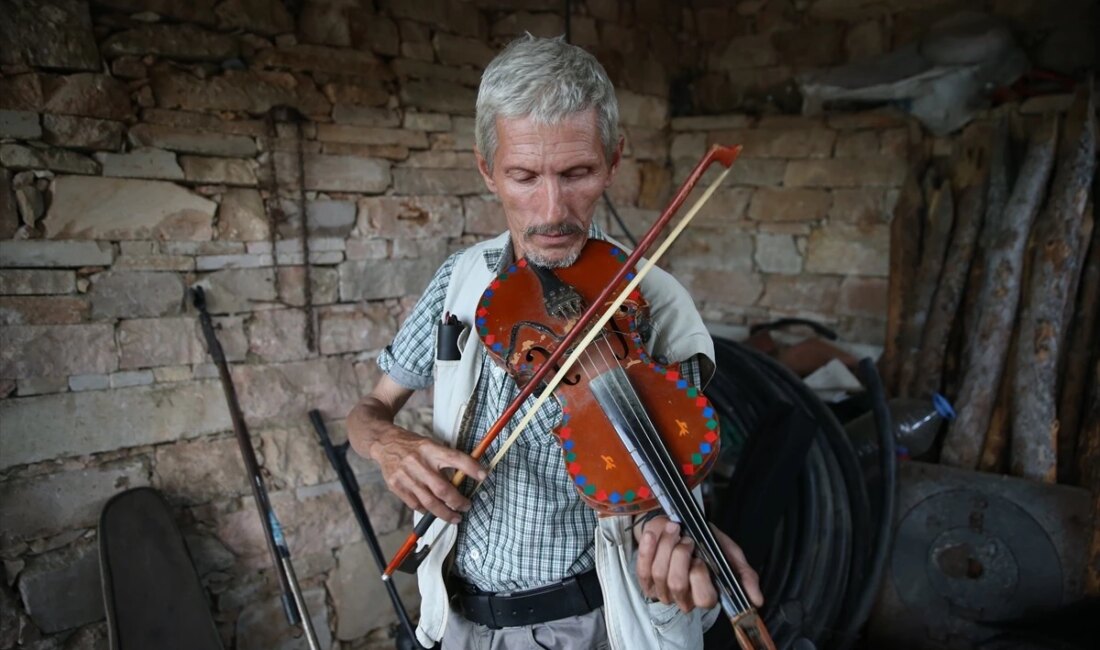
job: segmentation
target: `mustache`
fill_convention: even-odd
[[[524,234],[525,238],[537,235],[559,235],[557,236],[582,234],[586,232],[580,226],[570,223],[563,223],[555,225],[550,224],[531,226],[524,230]]]

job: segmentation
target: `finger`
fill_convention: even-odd
[[[412,489],[422,505],[424,509],[436,516],[438,518],[457,525],[461,520],[461,515],[457,512],[446,505],[442,500],[438,498],[423,484],[416,484]]]
[[[718,595],[709,570],[703,561],[698,558],[693,558],[690,574],[691,595],[695,607],[708,609],[718,603]]]
[[[764,599],[760,586],[759,577],[756,571],[751,568],[741,548],[730,538],[715,528],[715,533],[724,554],[739,578],[750,599],[757,608],[763,605]]]
[[[684,536],[673,549],[671,554],[667,579],[667,586],[670,597],[682,611],[689,612],[694,606],[691,591],[690,574],[695,546],[693,540]]]
[[[467,512],[470,507],[469,499],[455,488],[453,484],[435,470],[419,464],[419,469],[416,474],[420,478],[420,482],[431,492],[434,497],[456,512]]]
[[[666,604],[672,602],[667,583],[672,552],[680,541],[679,528],[676,524],[669,522],[662,531],[657,541],[657,548],[652,565],[653,595]]]
[[[484,481],[487,476],[487,470],[476,460],[471,456],[465,453],[448,447],[432,446],[431,460],[436,469],[452,468],[460,471],[466,475],[474,478],[479,481]]]
[[[389,485],[392,492],[410,509],[417,512],[424,513],[425,511],[421,503],[414,493],[403,485],[394,483]]]
[[[639,585],[642,592],[647,598],[653,598],[652,564],[657,550],[657,534],[646,526],[646,530],[642,534],[639,544],[636,562],[636,571],[639,581]]]

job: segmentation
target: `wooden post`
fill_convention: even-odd
[[[1096,154],[1096,132],[1091,88],[1078,92],[1068,118],[1050,198],[1036,226],[1034,255],[1026,305],[1021,317],[1016,361],[1015,392],[1013,401],[1010,470],[1012,474],[1051,483],[1057,480],[1057,443],[1059,423],[1056,410],[1058,391],[1060,349],[1067,330],[1066,305],[1073,300],[1072,290],[1079,274],[1082,218],[1092,183]]]
[[[1073,318],[1073,330],[1063,358],[1064,363],[1062,391],[1059,402],[1058,416],[1060,422],[1058,442],[1058,479],[1060,483],[1078,484],[1079,476],[1074,460],[1078,445],[1082,416],[1086,400],[1089,369],[1100,357],[1100,332],[1100,302],[1097,298],[1100,294],[1100,230],[1092,219],[1088,219],[1092,229],[1091,244],[1081,276],[1076,309]]]
[[[1007,124],[1001,119],[991,133],[985,125],[973,125],[965,131],[961,139],[961,151],[952,171],[953,183],[960,196],[956,213],[956,223],[942,272],[934,294],[916,364],[916,374],[910,389],[910,394],[922,397],[941,389],[945,357],[952,325],[957,322],[961,303],[982,222],[991,160],[998,160],[1002,165],[1007,153]]]
[[[1091,378],[1092,386],[1077,449],[1078,470],[1081,481],[1080,485],[1091,490],[1093,497],[1093,527],[1090,546],[1087,552],[1085,584],[1085,595],[1100,596],[1100,362],[1095,362],[1091,370]]]
[[[888,393],[898,395],[898,369],[900,357],[899,350],[901,332],[906,318],[905,307],[919,258],[919,239],[924,202],[919,180],[920,170],[912,168],[901,190],[894,211],[890,234],[890,263],[888,285],[887,329],[884,350],[879,362],[879,372]]]
[[[986,241],[992,242],[985,258],[985,270],[979,298],[981,309],[976,328],[970,333],[964,349],[963,378],[956,403],[957,419],[951,423],[944,441],[941,463],[973,470],[977,465],[1001,380],[1020,294],[1020,278],[1028,236],[1051,172],[1057,135],[1056,121],[1050,121],[1032,135],[1025,159],[1003,214],[985,224],[992,231]]]
[[[952,184],[950,178],[944,178],[928,197],[928,216],[920,262],[911,288],[905,323],[902,333],[900,348],[901,353],[898,386],[898,395],[910,396],[925,326],[944,264],[945,256],[955,217],[955,210]]]
[[[985,214],[979,240],[975,251],[966,285],[960,316],[960,321],[952,332],[951,354],[945,359],[945,374],[943,380],[945,393],[949,398],[957,400],[963,373],[963,356],[965,352],[966,334],[976,330],[981,310],[980,295],[985,273],[985,261],[989,251],[993,246],[992,238],[996,230],[995,226],[1003,216],[1009,195],[1015,180],[1009,163],[1012,139],[1009,134],[1009,121],[1003,110],[998,122],[998,128],[1004,127],[1003,149],[993,148],[991,152]]]

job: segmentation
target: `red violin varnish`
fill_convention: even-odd
[[[690,489],[700,482],[717,457],[719,441],[717,413],[700,391],[679,375],[679,364],[668,366],[657,363],[642,346],[642,332],[648,325],[648,306],[637,288],[623,305],[553,395],[562,406],[563,419],[554,430],[562,449],[564,464],[580,496],[598,513],[612,515],[645,511],[660,507],[647,481],[632,460],[588,381],[617,367],[623,369],[648,418],[663,435],[664,442]],[[541,269],[521,260],[500,274],[483,293],[477,312],[476,329],[490,356],[510,373],[520,387],[525,385],[568,333],[580,315],[618,273],[626,259],[626,253],[612,243],[590,239],[573,265],[558,269]]]

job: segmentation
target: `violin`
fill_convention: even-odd
[[[724,611],[734,622],[739,641],[746,648],[775,648],[767,632],[723,554],[691,491],[704,477],[719,455],[719,425],[716,411],[699,389],[679,375],[678,367],[661,364],[646,351],[643,341],[649,318],[647,302],[638,287],[631,290],[555,390],[554,397],[561,405],[562,420],[553,430],[561,448],[566,469],[580,497],[600,515],[621,515],[660,509],[693,540],[714,578]],[[476,330],[490,356],[522,387],[529,383],[588,307],[613,280],[627,259],[625,251],[607,241],[589,240],[574,265],[551,270],[520,259],[491,282],[483,294],[477,310]],[[631,270],[624,278],[630,280],[637,275]]]
[[[489,465],[494,467],[546,399],[559,399],[564,417],[553,431],[561,446],[565,465],[581,498],[600,514],[617,515],[644,512],[660,507],[692,540],[714,578],[720,601],[742,650],[775,650],[774,643],[723,553],[690,490],[701,481],[718,455],[718,415],[703,395],[673,369],[652,358],[641,344],[648,321],[648,306],[637,285],[724,178],[741,148],[714,147],[695,169],[666,210],[629,256],[613,244],[590,239],[573,266],[551,270],[520,260],[495,278],[483,293],[474,325],[489,355],[509,372],[521,390],[470,455],[479,459],[526,399],[541,387],[540,397],[518,424]],[[728,167],[640,271],[633,268],[709,165],[716,160]],[[424,516],[382,574],[387,581],[435,519]],[[451,482],[458,486],[466,476],[458,471]],[[572,425],[583,420],[575,433]]]
[[[600,515],[618,515],[645,512],[660,506],[656,479],[647,476],[631,456],[642,452],[632,436],[641,430],[663,443],[689,491],[697,485],[718,457],[719,442],[717,413],[700,391],[679,374],[677,368],[660,364],[648,354],[641,341],[649,323],[648,305],[638,288],[631,292],[571,371],[562,380],[552,396],[560,403],[563,417],[553,431],[561,447],[565,466],[580,497]],[[489,356],[522,387],[526,385],[591,303],[615,275],[627,257],[623,250],[607,241],[589,240],[572,266],[552,270],[520,260],[493,280],[480,299],[475,326]]]

